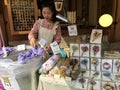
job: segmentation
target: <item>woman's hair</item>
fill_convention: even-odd
[[[55,7],[54,2],[50,1],[44,1],[42,4],[42,6],[41,10],[45,7],[47,7],[51,10],[53,14],[52,17],[52,21],[55,22],[56,20],[56,11]],[[42,17],[43,19],[43,16]]]

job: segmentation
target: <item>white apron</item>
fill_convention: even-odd
[[[56,30],[58,22],[56,22],[53,26],[52,31],[51,29],[47,29],[47,28],[41,26],[43,21],[43,20],[40,19],[40,24],[38,38],[40,40],[42,38],[46,40],[46,44],[49,45],[51,43],[52,43],[54,35],[56,34]]]

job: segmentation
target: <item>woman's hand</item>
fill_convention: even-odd
[[[31,38],[30,41],[30,45],[33,47],[35,47],[37,43],[36,44],[36,39],[35,38]]]

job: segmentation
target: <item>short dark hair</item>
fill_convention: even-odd
[[[48,7],[52,12],[53,13],[52,20],[54,23],[56,20],[56,11],[55,6],[53,1],[44,1],[42,4],[41,11],[44,7]],[[43,19],[43,16],[42,17]]]

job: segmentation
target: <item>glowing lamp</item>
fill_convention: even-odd
[[[107,14],[103,14],[99,19],[99,24],[103,27],[107,27],[111,25],[113,21],[113,19],[111,15]]]

